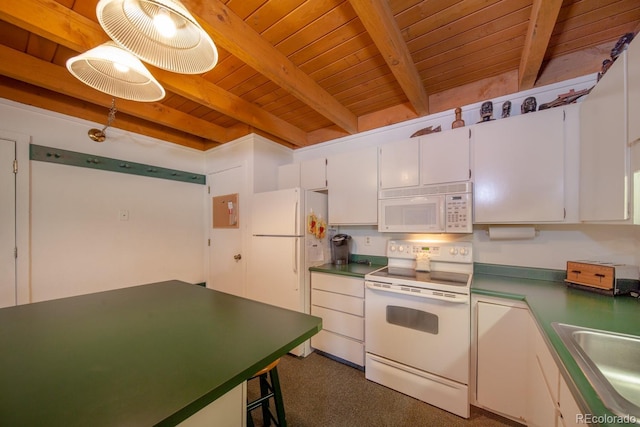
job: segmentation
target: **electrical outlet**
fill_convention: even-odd
[[[122,221],[128,221],[129,219],[129,211],[125,209],[121,209],[119,212],[119,220]]]
[[[369,236],[365,236],[364,239],[364,246],[371,246],[371,237]]]

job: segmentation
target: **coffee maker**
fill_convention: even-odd
[[[331,254],[332,264],[337,265],[343,265],[348,264],[349,260],[350,251],[349,250],[349,241],[351,240],[351,236],[344,234],[337,234],[331,238]]]

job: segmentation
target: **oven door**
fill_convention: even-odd
[[[433,196],[425,196],[407,197],[391,199],[380,199],[378,211],[379,215],[378,230],[381,232],[445,232],[445,195],[435,195]]]
[[[470,306],[468,299],[449,301],[421,295],[413,295],[408,292],[386,291],[374,286],[371,282],[366,282],[365,315],[365,335],[366,351],[390,360],[464,384],[469,384],[470,324]]]

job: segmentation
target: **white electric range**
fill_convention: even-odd
[[[470,345],[470,287],[473,274],[473,257],[472,244],[468,242],[424,242],[391,240],[387,245],[388,266],[365,276],[365,341],[366,347],[365,374],[366,378],[446,410],[467,419],[470,413],[468,384],[469,380]]]

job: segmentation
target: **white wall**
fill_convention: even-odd
[[[30,301],[38,301],[172,279],[178,279],[195,283],[205,281],[205,267],[205,186],[147,177],[34,161],[30,161],[30,170]],[[86,132],[93,127],[102,128],[103,124],[92,123],[5,100],[0,100],[0,131],[13,132],[31,136],[31,143],[101,156],[204,174],[204,157],[202,152],[111,128],[107,129],[107,140],[100,144],[90,140]],[[120,210],[129,211],[129,221],[119,221]]]
[[[294,151],[294,162],[298,162],[319,157],[326,157],[332,154],[372,146],[378,146],[409,138],[415,132],[430,126],[436,127],[440,125],[443,131],[451,130],[451,124],[455,119],[454,109],[365,132],[302,148]],[[590,88],[596,83],[596,75],[594,74],[551,85],[493,99],[486,101],[492,101],[494,106],[494,118],[500,118],[503,101],[510,100],[512,103],[511,116],[519,115],[522,102],[527,96],[535,96],[539,105],[556,99],[558,95],[568,92],[572,89],[578,90]],[[467,126],[480,121],[480,108],[482,101],[478,103],[462,106],[462,117]]]
[[[640,264],[640,228],[635,226],[579,224],[575,225],[536,225],[536,238],[529,240],[495,241],[489,240],[486,226],[475,226],[473,235],[410,235],[379,233],[376,227],[366,226],[340,227],[340,231],[353,236],[352,253],[384,256],[387,239],[452,240],[460,239],[474,242],[475,262],[558,269],[566,269],[566,260],[597,260],[623,263]],[[296,150],[293,161],[298,162],[319,157],[328,157],[336,153],[372,146],[378,146],[409,138],[415,131],[431,126],[442,126],[443,131],[450,129],[455,116],[454,111],[450,110],[418,119]],[[573,89],[578,90],[589,88],[595,84],[595,74],[560,83],[494,99],[494,117],[500,117],[502,104],[506,100],[512,101],[512,115],[520,115],[520,105],[526,96],[535,96],[539,105],[553,100],[559,95]],[[462,107],[463,117],[467,125],[478,122],[480,118],[479,110],[482,102]],[[367,246],[365,237],[369,237]]]
[[[391,239],[400,239],[434,241],[469,241],[473,243],[474,251],[474,262],[565,270],[567,260],[593,260],[640,265],[640,227],[628,225],[573,224],[575,225],[535,225],[536,237],[529,240],[511,240],[495,241],[489,240],[487,226],[475,226],[473,234],[469,235],[440,234],[410,234],[378,233],[374,227],[367,226],[353,227],[340,227],[340,231],[352,235],[352,253],[385,256],[386,242]],[[370,244],[366,245],[365,237],[369,237]]]

